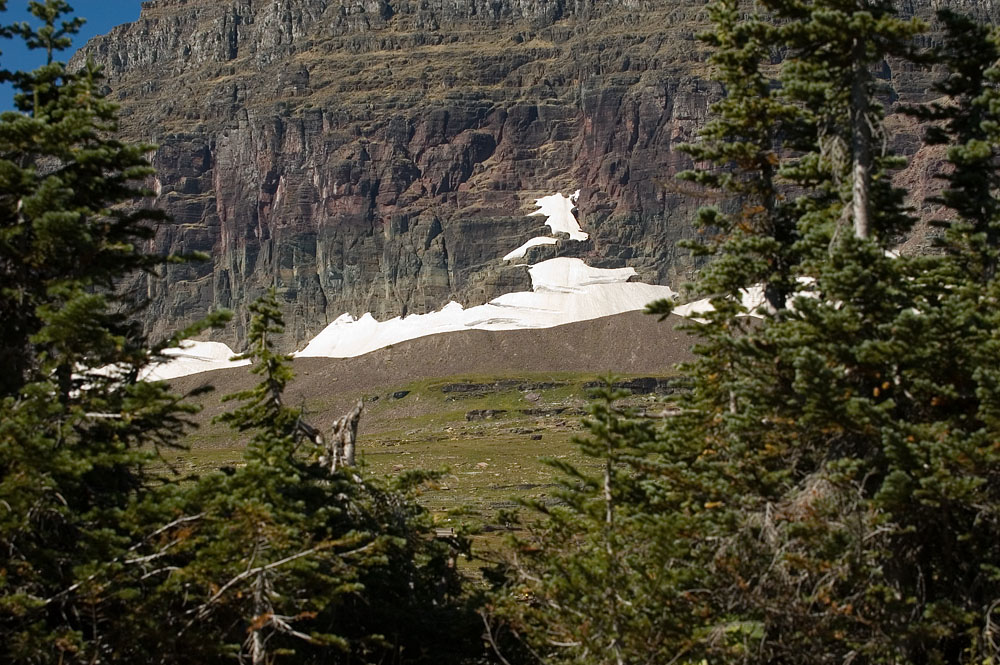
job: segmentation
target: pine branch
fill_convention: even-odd
[[[327,542],[289,556],[278,561],[246,570],[228,581],[204,603],[198,607],[189,610],[184,614],[189,615],[195,614],[200,617],[204,617],[207,609],[216,602],[234,585],[257,574],[275,569],[300,559],[342,544],[343,540]],[[375,545],[375,540],[361,547],[340,554],[341,557],[346,557],[361,553]]]
[[[141,562],[141,560],[127,560],[126,557],[157,536],[179,525],[200,519],[204,516],[204,512],[197,515],[182,517],[160,528],[148,535],[141,541],[135,544],[124,553],[107,562],[104,566],[109,566],[122,561],[127,564]],[[98,578],[105,571],[98,571],[49,598],[43,601],[40,606],[44,607],[74,592],[86,584]],[[174,541],[165,547],[170,547],[179,541]],[[162,554],[158,553],[152,558],[157,558]]]

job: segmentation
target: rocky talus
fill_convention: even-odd
[[[542,232],[540,217],[526,217],[536,196],[582,189],[578,215],[591,240],[532,249],[528,262],[572,254],[597,267],[634,267],[643,281],[678,286],[692,275],[692,262],[675,243],[692,233],[690,219],[703,199],[673,183],[673,175],[691,165],[677,145],[693,139],[721,88],[707,79],[706,51],[695,37],[705,26],[704,1],[682,0],[152,0],[144,2],[140,19],[91,41],[77,56],[104,65],[109,95],[120,103],[125,137],[155,143],[156,203],[177,222],[162,229],[155,243],[161,251],[206,251],[211,261],[172,267],[163,281],[140,278],[128,286],[151,297],[147,328],[161,335],[220,306],[237,311],[234,326],[217,337],[238,348],[245,336],[245,303],[275,284],[286,306],[286,348],[298,347],[343,312],[372,312],[378,317],[432,311],[452,299],[470,306],[530,285],[525,267],[500,261],[505,251]],[[892,100],[922,99],[932,74],[886,63],[880,72]],[[925,155],[899,177],[921,185],[940,167],[940,157]],[[910,155],[919,149],[919,128],[900,120],[892,142]],[[931,0],[901,3],[903,13],[931,14]],[[976,10],[984,3],[958,3]]]

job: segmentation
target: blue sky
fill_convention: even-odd
[[[105,33],[116,25],[136,20],[139,16],[141,0],[67,0],[74,10],[74,14],[88,20],[74,41],[73,48],[66,51],[60,56],[60,60],[68,60],[74,50],[85,43],[92,36]],[[44,62],[44,54],[38,51],[30,52],[23,48],[18,40],[8,40],[0,39],[0,62],[5,69],[32,69]],[[27,12],[28,0],[8,0],[8,11],[0,14],[0,23],[6,24],[16,21],[33,20]],[[0,109],[9,109],[12,105],[12,93],[9,86],[0,86]]]

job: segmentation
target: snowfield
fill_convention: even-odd
[[[439,311],[378,321],[369,312],[357,318],[347,313],[337,318],[294,356],[343,358],[354,357],[404,341],[430,335],[467,330],[508,330],[551,327],[643,309],[650,302],[660,299],[673,299],[676,294],[669,287],[630,281],[637,276],[633,268],[605,269],[590,267],[578,258],[557,258],[527,266],[533,290],[505,294],[485,304],[466,308],[453,301]],[[214,342],[188,342],[183,348],[168,351],[175,359],[156,367],[144,379],[162,380],[210,370],[247,365],[247,361],[233,362],[228,359],[234,354],[226,345]],[[567,234],[570,240],[582,241],[590,238],[581,228],[573,212],[580,190],[568,197],[558,193],[535,200],[538,209],[532,215],[544,215],[553,234]],[[499,260],[507,261],[525,257],[532,247],[557,243],[556,237],[535,237]],[[688,316],[698,313],[704,305],[692,302]]]
[[[528,216],[536,216],[544,215],[546,219],[545,225],[549,226],[553,234],[564,233],[568,235],[570,240],[582,241],[588,239],[589,235],[583,232],[573,212],[581,191],[578,190],[568,198],[559,193],[534,200],[539,209]],[[540,236],[531,239],[502,258],[507,261],[523,258],[532,247],[543,245],[555,245],[558,241],[558,237]]]
[[[602,270],[586,266],[582,260],[573,258],[555,258],[529,268],[533,291],[506,294],[486,304],[465,309],[459,303],[451,302],[439,311],[379,322],[369,313],[357,319],[347,314],[342,315],[310,342],[296,357],[354,357],[407,340],[434,334],[467,330],[507,330],[551,327],[641,309],[652,300],[671,297],[675,294],[669,287],[627,282],[635,274],[633,269]]]
[[[714,309],[711,303],[711,298],[707,298],[674,307],[670,313],[704,323],[705,319],[700,319],[698,315],[706,313]],[[757,313],[760,308],[766,307],[763,288],[758,285],[747,289],[741,289],[741,303],[747,311],[746,316],[761,316]]]
[[[168,362],[153,366],[141,375],[141,379],[148,381],[160,381],[217,369],[250,365],[250,360],[232,361],[231,358],[236,355],[231,348],[223,343],[185,340],[180,348],[165,349],[164,354],[173,357]]]
[[[460,303],[452,302],[436,312],[379,322],[369,312],[358,319],[346,313],[332,323],[295,356],[300,357],[355,357],[396,343],[429,335],[466,330],[507,330],[550,327],[643,309],[651,301],[676,296],[669,287],[630,282],[637,275],[632,268],[610,269],[592,268],[577,258],[555,258],[528,267],[532,291],[505,294],[486,304],[465,309]],[[573,212],[580,190],[568,197],[558,193],[535,200],[538,209],[532,215],[544,215],[552,232],[568,234],[570,240],[582,241],[590,237],[582,230]],[[531,247],[558,242],[554,237],[535,237],[500,260],[523,258]]]
[[[522,258],[526,256],[528,250],[535,246],[546,245],[553,245],[557,243],[558,239],[550,237],[534,237],[502,258],[506,261]]]
[[[547,217],[546,223],[552,230],[553,234],[562,233],[567,233],[571,240],[583,241],[588,239],[589,235],[583,232],[573,212],[580,194],[580,189],[570,196],[566,197],[559,193],[537,199],[535,203],[540,208],[530,216],[543,215]]]

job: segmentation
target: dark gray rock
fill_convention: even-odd
[[[483,410],[473,410],[466,413],[466,420],[470,422],[485,420],[492,420],[499,416],[505,415],[508,412],[505,410],[485,409]]]

